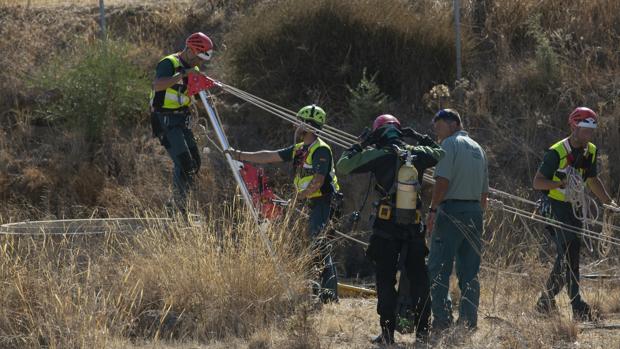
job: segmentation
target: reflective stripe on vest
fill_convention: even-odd
[[[339,191],[339,185],[336,177],[332,151],[329,145],[318,138],[310,146],[302,168],[296,169],[296,174],[294,180],[294,184],[298,193],[306,189],[314,177],[312,170],[312,158],[314,153],[318,148],[323,147],[327,148],[329,151],[331,159],[331,169],[326,180],[331,179],[331,185],[335,191]],[[321,187],[318,190],[311,194],[308,198],[317,198],[322,196]],[[304,145],[303,143],[299,143],[294,146],[293,155]]]
[[[191,103],[191,99],[187,94],[187,88],[184,92],[180,92],[183,86],[183,79],[181,82],[174,85],[166,89],[163,103],[162,108],[167,109],[178,109],[183,107],[187,107]],[[169,60],[173,65],[174,70],[176,74],[178,68],[182,66],[180,60],[176,54],[172,54],[163,58],[160,62],[165,60]],[[151,91],[150,101],[150,105],[153,106],[155,91]],[[194,67],[193,70],[199,71],[199,67]]]
[[[569,166],[573,166],[568,161],[568,156],[572,150],[568,137],[551,146],[549,149],[556,151],[560,159],[558,170],[554,173],[552,181],[557,182],[561,182],[560,176],[558,177],[557,173],[566,173]],[[548,191],[548,197],[560,201],[566,201],[565,193],[565,189],[559,188]],[[596,146],[592,143],[588,143],[588,149],[587,147],[588,156],[591,162],[591,166],[594,164],[596,151]],[[585,171],[584,167],[576,169],[583,178]]]

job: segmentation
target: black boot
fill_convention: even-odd
[[[376,344],[382,344],[389,345],[394,344],[394,330],[382,329],[382,333],[371,340],[371,343]]]
[[[535,310],[540,313],[544,315],[547,315],[558,312],[558,309],[555,300],[547,295],[543,293],[538,300],[535,306]]]
[[[319,299],[324,303],[322,304],[334,303],[338,303],[338,298],[332,290],[326,289],[322,289],[319,293]]]
[[[384,333],[381,330],[381,334],[372,339],[371,343],[376,344],[382,344],[389,345],[394,344],[394,333],[390,334],[388,333]]]
[[[595,311],[585,302],[580,299],[572,304],[573,312],[573,320],[578,321],[588,322],[595,321],[599,318]]]
[[[419,345],[423,345],[428,344],[430,343],[430,339],[428,330],[426,331],[422,331],[418,330],[415,335],[416,339],[416,344]]]

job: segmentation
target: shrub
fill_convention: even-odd
[[[132,50],[129,44],[117,41],[109,41],[104,44],[97,42],[77,48],[75,52],[70,52],[49,62],[36,77],[32,84],[48,91],[47,97],[38,99],[39,114],[46,119],[65,123],[72,128],[83,132],[87,139],[96,142],[101,140],[108,126],[115,124],[125,127],[132,127],[145,114],[149,89],[148,80],[140,67],[133,66],[126,54]]]
[[[353,125],[355,129],[359,129],[369,124],[371,120],[378,115],[385,112],[388,102],[388,96],[383,93],[375,81],[378,73],[374,73],[369,80],[366,74],[366,69],[364,69],[362,73],[362,78],[354,89],[347,85],[347,88],[350,94],[348,101],[349,109],[351,115],[353,119]]]
[[[534,64],[538,82],[540,85],[553,86],[557,85],[561,78],[561,66],[558,56],[551,45],[550,41],[540,26],[540,15],[535,15],[528,21],[529,29],[528,34],[533,38],[536,43]]]

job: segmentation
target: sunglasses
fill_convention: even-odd
[[[202,52],[197,54],[197,56],[203,60],[207,61],[211,59],[212,54],[212,50],[207,50],[209,51]]]

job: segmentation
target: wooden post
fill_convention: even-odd
[[[107,40],[106,39],[106,33],[105,14],[105,9],[104,0],[99,0],[100,20],[101,36],[103,41]]]
[[[454,14],[455,27],[456,43],[456,81],[460,80],[462,76],[461,55],[461,42],[460,19],[460,0],[453,0]]]

